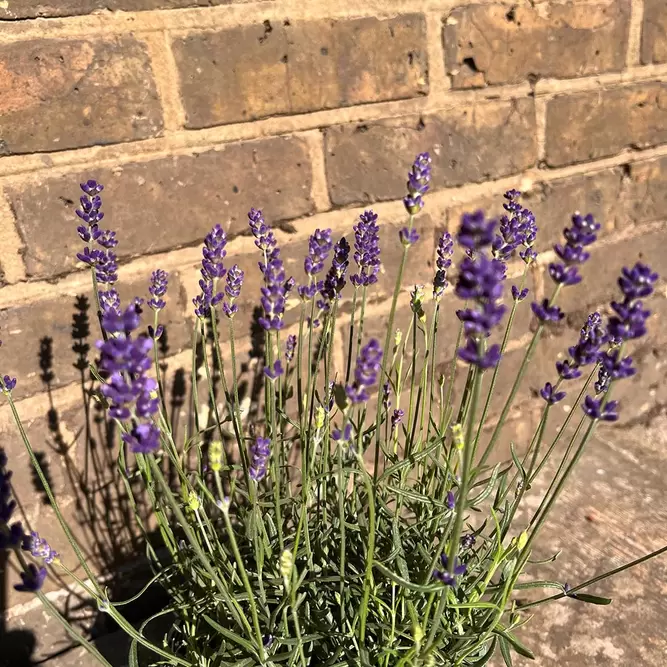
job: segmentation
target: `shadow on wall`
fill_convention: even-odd
[[[75,533],[89,566],[100,575],[100,582],[107,587],[110,600],[117,602],[133,598],[152,578],[151,564],[146,556],[148,542],[160,555],[162,546],[159,533],[153,529],[151,509],[141,477],[137,473],[127,478],[121,474],[119,453],[120,435],[116,425],[106,415],[98,392],[99,384],[89,369],[96,356],[97,324],[91,334],[91,305],[87,296],[78,296],[75,301],[71,328],[73,365],[78,370],[81,395],[79,427],[75,433],[64,427],[53,397],[54,372],[53,341],[47,337],[41,339],[38,354],[40,374],[49,403],[46,419],[49,435],[45,443],[32,442],[36,455],[50,484],[51,467],[55,462],[65,471],[66,483],[74,508]],[[66,664],[66,654],[76,647],[72,644],[57,649],[47,646],[38,649],[38,643],[44,643],[41,628],[7,629],[6,615],[10,585],[6,553],[0,553],[0,667],[34,667],[60,655]],[[163,408],[171,423],[175,442],[183,444],[186,433],[194,432],[193,392],[189,381],[190,373],[181,368],[171,369],[166,359],[170,353],[166,328],[158,342],[164,401]],[[49,574],[67,594],[60,606],[61,613],[90,639],[99,639],[118,629],[109,616],[98,611],[96,605],[76,591],[51,566]],[[221,403],[220,369],[211,350],[206,356],[200,342],[194,360],[197,369],[199,405],[199,419],[207,419],[209,428],[203,429],[203,452],[215,436],[212,402]],[[264,338],[262,328],[254,321],[251,327],[251,348],[248,361],[241,365],[239,380],[240,399],[256,406],[263,387],[262,363]],[[154,585],[134,601],[121,608],[130,623],[138,625],[169,602],[160,585]],[[38,474],[32,473],[34,491],[22,499],[21,490],[13,489],[26,531],[32,529],[25,512],[28,502],[50,503]],[[114,667],[126,667],[127,651],[119,649],[119,642],[98,642],[98,648]],[[235,441],[226,436],[225,443],[230,458],[234,458]],[[205,359],[211,364],[211,387],[206,382]],[[167,479],[173,479],[173,472],[164,460]],[[135,513],[145,528],[145,535],[140,531]]]

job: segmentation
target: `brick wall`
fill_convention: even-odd
[[[413,283],[431,279],[434,238],[441,228],[455,225],[462,210],[480,206],[498,213],[501,193],[512,186],[523,190],[538,217],[542,250],[555,241],[573,211],[593,212],[603,223],[602,240],[587,268],[585,287],[565,294],[569,325],[577,329],[585,312],[609,299],[619,265],[643,257],[667,274],[667,3],[663,0],[587,0],[522,2],[447,0],[335,0],[240,2],[229,0],[11,0],[0,2],[0,298],[1,370],[20,377],[15,394],[36,448],[43,452],[74,523],[81,508],[72,500],[68,468],[55,450],[64,442],[73,461],[83,461],[80,371],[74,365],[72,317],[84,315],[89,276],[76,263],[75,207],[78,181],[92,176],[105,184],[106,223],[118,232],[123,295],[144,293],[148,273],[159,266],[173,273],[168,315],[170,368],[187,367],[191,301],[196,291],[199,244],[212,224],[222,221],[233,239],[228,254],[254,275],[255,249],[243,232],[249,206],[261,207],[284,245],[289,268],[299,275],[307,235],[318,226],[347,231],[362,208],[372,203],[386,226],[380,297],[390,294],[406,169],[418,151],[429,150],[434,158],[433,186],[419,224],[423,236],[407,273]],[[662,404],[661,333],[653,322],[654,337],[639,350],[641,372],[626,391],[636,417]],[[49,506],[32,500],[29,466],[4,406],[0,408],[0,427],[31,522],[40,527],[53,521]],[[529,388],[547,379],[546,351],[563,350],[574,333],[565,326],[546,338]],[[250,276],[244,290],[240,334],[245,333],[259,287]],[[389,307],[381,297],[369,308],[379,330]],[[44,335],[52,336],[52,365],[45,376],[45,353]],[[543,270],[531,279],[537,297],[546,290]],[[441,361],[452,355],[452,344],[442,344]],[[665,312],[663,288],[654,310]],[[510,345],[519,353],[526,340],[520,337]],[[403,294],[398,315],[407,311]]]

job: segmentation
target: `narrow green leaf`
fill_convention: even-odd
[[[500,651],[503,659],[505,663],[506,667],[513,667],[513,665],[509,643],[502,637],[500,637],[500,643],[499,641]]]
[[[517,653],[522,656],[534,660],[535,657],[531,650],[521,643],[515,636],[501,628],[501,626],[498,626],[492,631],[509,642]]]
[[[540,588],[554,588],[562,591],[564,586],[560,583],[555,581],[546,581],[548,580],[541,581],[537,580],[539,581],[525,582],[514,585],[515,590],[523,589]]]
[[[202,616],[207,623],[223,636],[233,641],[244,648],[247,651],[255,655],[256,655],[255,647],[249,642],[238,635],[223,627],[208,616],[208,615],[204,614]]]
[[[492,492],[497,480],[499,474],[500,468],[500,464],[497,464],[494,468],[492,472],[488,482],[485,488],[476,496],[468,502],[472,507],[484,501]]]
[[[497,641],[495,637],[491,643],[489,648],[485,654],[478,660],[473,663],[471,663],[471,667],[482,667],[487,664],[493,655],[495,651]]]
[[[382,564],[377,561],[373,562],[374,567],[387,577],[402,587],[418,592],[429,593],[443,590],[441,584],[420,585],[413,583],[392,572]]]
[[[612,603],[612,599],[581,593],[576,593],[572,594],[569,594],[568,597],[573,599],[592,604],[599,605],[608,605]]]
[[[527,475],[525,470],[518,457],[515,451],[514,443],[510,443],[510,450],[513,461],[519,472],[523,483],[525,484]]]

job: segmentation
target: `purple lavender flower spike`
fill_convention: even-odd
[[[533,312],[538,319],[542,322],[552,321],[557,322],[563,319],[564,314],[558,306],[549,304],[549,300],[545,298],[541,303],[533,302],[531,305]]]
[[[447,494],[445,503],[447,507],[449,510],[453,510],[456,506],[456,501],[454,492],[450,490]]]
[[[289,335],[286,342],[285,355],[286,360],[288,363],[292,361],[294,357],[295,352],[297,343],[297,339],[296,335]]]
[[[462,216],[461,226],[457,237],[460,243],[471,252],[461,263],[455,293],[459,298],[473,302],[469,308],[457,311],[457,315],[464,324],[466,344],[456,352],[460,358],[483,369],[495,367],[500,359],[500,346],[492,345],[487,351],[483,351],[482,341],[490,335],[492,329],[500,323],[506,308],[498,302],[502,295],[506,271],[506,263],[496,258],[489,258],[484,248],[492,243],[494,234],[495,221],[487,222],[481,212]]]
[[[251,460],[250,470],[249,472],[250,476],[255,482],[259,482],[266,476],[268,463],[271,452],[270,446],[272,441],[269,438],[257,437],[254,445],[250,448]]]
[[[400,409],[394,409],[391,419],[391,432],[393,433],[401,422],[405,414],[404,410]]]
[[[416,243],[419,239],[419,235],[416,229],[412,228],[405,227],[400,230],[399,234],[399,238],[403,246],[410,246]]]
[[[131,338],[131,334],[140,326],[140,318],[135,305],[131,304],[121,315],[109,311],[103,318],[102,326],[112,337],[97,343],[101,355],[99,367],[107,379],[100,391],[110,404],[109,414],[112,418],[124,421],[132,419],[130,432],[123,433],[122,438],[129,446],[131,451],[145,454],[153,452],[159,447],[159,429],[149,420],[159,411],[159,402],[156,381],[146,375],[152,365],[151,352],[155,341],[148,337]]]
[[[513,299],[518,302],[523,301],[527,296],[529,292],[529,288],[524,288],[521,290],[513,284],[511,290]]]
[[[259,262],[260,269],[263,273],[267,263],[276,257],[278,253],[277,244],[275,237],[271,228],[265,223],[262,211],[252,208],[248,214],[249,226],[252,233],[255,238],[255,244],[264,254],[265,258],[265,262]]]
[[[451,267],[453,251],[453,241],[451,235],[445,231],[440,236],[437,246],[436,271],[433,283],[433,296],[435,300],[441,298],[448,284],[447,277],[447,270]]]
[[[457,240],[460,245],[465,248],[472,251],[477,251],[484,247],[493,244],[495,228],[497,224],[495,220],[487,220],[483,212],[479,210],[473,213],[467,213],[462,216],[460,228],[457,236]]]
[[[23,583],[14,585],[15,590],[22,592],[36,592],[41,589],[47,575],[47,571],[45,567],[38,568],[32,563],[27,566],[27,571],[19,572]]]
[[[534,214],[519,204],[518,199],[522,194],[516,190],[510,190],[503,195],[508,200],[503,206],[510,216],[504,215],[500,217],[499,233],[495,238],[492,245],[493,256],[503,260],[509,259],[520,245],[523,249],[521,257],[528,263],[534,259],[534,253],[528,255],[526,251],[530,251],[538,233]]]
[[[258,321],[265,330],[280,330],[283,326],[283,317],[286,299],[285,294],[285,273],[282,261],[278,256],[269,262],[264,271],[265,284],[261,289],[262,296],[261,301],[264,312],[264,316],[260,317]]]
[[[381,346],[377,339],[372,339],[361,349],[355,370],[355,379],[353,384],[346,387],[346,393],[348,398],[353,405],[363,403],[368,401],[370,397],[368,390],[377,383],[380,370],[383,353]]]
[[[554,391],[554,388],[551,383],[547,382],[544,387],[540,391],[541,397],[545,400],[548,405],[553,405],[559,402],[565,398],[567,392],[561,391]]]
[[[45,564],[50,564],[60,556],[55,550],[51,548],[47,541],[41,537],[37,532],[31,531],[30,535],[25,535],[24,537],[22,546],[23,550],[28,551],[35,558],[43,559]]]
[[[227,300],[223,302],[223,310],[226,316],[231,319],[238,311],[238,306],[235,302],[238,297],[239,299],[245,273],[236,264],[231,267],[227,273],[225,292]]]
[[[151,278],[151,282],[149,288],[149,292],[152,298],[148,301],[148,305],[153,309],[157,311],[161,310],[166,306],[166,302],[163,299],[167,291],[168,283],[168,273],[163,270],[159,269],[152,273]]]
[[[216,224],[206,236],[204,242],[201,274],[205,280],[210,280],[224,277],[226,270],[223,265],[223,261],[226,255],[226,251],[227,237],[225,232],[219,224]]]
[[[308,284],[299,287],[298,292],[302,299],[310,299],[322,288],[323,284],[317,281],[315,276],[322,271],[325,262],[333,246],[330,229],[322,230],[318,229],[310,236],[309,243],[309,250],[304,262],[304,268],[305,272],[309,278]]]
[[[643,336],[646,332],[646,322],[651,312],[644,308],[641,299],[651,294],[659,275],[652,271],[650,267],[638,262],[632,269],[624,268],[618,282],[624,297],[622,302],[613,301],[611,305],[615,314],[609,318],[608,329],[610,335],[619,342],[635,339]]]
[[[349,265],[349,260],[350,246],[344,236],[334,245],[334,252],[331,266],[324,280],[320,289],[321,298],[317,303],[318,308],[324,312],[328,312],[333,302],[338,299],[346,283],[346,275]]]
[[[573,285],[581,281],[578,266],[586,262],[590,258],[590,253],[584,249],[597,240],[597,233],[602,226],[589,214],[584,217],[577,213],[572,218],[572,227],[564,229],[565,245],[558,244],[553,247],[561,261],[549,263],[549,274],[556,284]]]
[[[409,173],[407,185],[408,193],[404,199],[404,204],[407,211],[411,216],[419,212],[423,207],[424,203],[422,197],[428,190],[431,178],[431,167],[432,161],[429,154],[425,152],[417,155]]]
[[[358,268],[358,272],[351,276],[350,280],[355,287],[372,285],[377,282],[377,274],[380,268],[379,227],[376,222],[378,216],[371,210],[362,212],[358,223],[354,226],[355,236],[355,249],[354,258]]]
[[[98,292],[99,297],[101,314],[104,316],[108,313],[112,313],[116,315],[121,315],[121,307],[120,296],[115,288],[111,288],[108,290]]]
[[[602,406],[602,399],[598,400],[593,398],[590,396],[586,396],[582,408],[585,414],[586,414],[593,419],[612,422],[617,421],[618,417],[617,409],[618,405],[618,401],[609,401]]]

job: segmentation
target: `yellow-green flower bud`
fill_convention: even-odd
[[[222,443],[219,441],[215,441],[210,444],[209,450],[209,462],[211,470],[215,472],[220,472],[222,465],[222,451],[223,453]]]
[[[292,571],[294,565],[292,552],[288,550],[284,550],[280,557],[280,572],[283,578],[287,580],[291,579]]]
[[[464,438],[462,426],[461,424],[454,424],[452,427],[453,445],[458,449],[463,449],[464,445]]]
[[[190,491],[188,497],[188,507],[194,512],[198,511],[201,505],[198,497],[194,491]]]
[[[315,426],[318,430],[323,428],[325,421],[326,410],[322,406],[318,406],[315,413]]]

